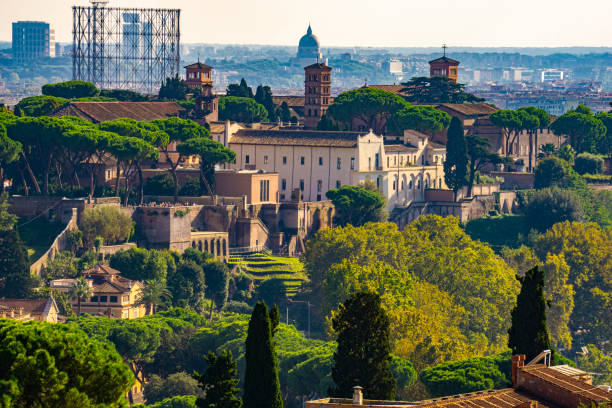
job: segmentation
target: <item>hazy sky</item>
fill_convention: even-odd
[[[341,0],[109,0],[109,6],[181,8],[181,42],[187,42],[296,45],[310,22],[323,47],[330,46],[437,46],[442,44],[468,46],[612,46],[612,0]],[[21,20],[40,20],[50,22],[55,28],[57,41],[71,42],[72,16],[71,5],[89,5],[88,0],[0,0],[0,40],[11,41],[11,22]]]

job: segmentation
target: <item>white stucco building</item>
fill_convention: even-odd
[[[228,122],[211,126],[211,137],[236,152],[236,163],[225,165],[225,168],[255,170],[279,173],[279,201],[290,200],[293,189],[300,189],[303,201],[317,201],[326,200],[326,191],[345,185],[356,185],[368,180],[376,183],[388,201],[389,209],[416,201],[424,201],[425,188],[446,188],[444,181],[443,164],[446,152],[444,146],[430,142],[426,135],[413,131],[406,131],[403,137],[394,137],[385,141],[385,137],[369,132],[341,132],[246,128],[238,124]]]

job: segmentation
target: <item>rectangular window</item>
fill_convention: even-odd
[[[341,158],[337,158],[337,169],[340,170],[341,168]]]
[[[266,155],[264,155],[264,164],[268,164],[268,156]]]
[[[300,188],[301,189],[299,190],[304,191],[304,180],[302,179],[301,178],[299,182]]]
[[[319,157],[318,160],[319,166],[322,166],[323,164],[323,157]]]
[[[353,170],[355,169],[355,159],[353,156],[350,161],[350,169]]]
[[[322,190],[322,180],[318,180],[317,183],[317,192],[321,192]]]
[[[379,153],[376,153],[375,156],[375,168],[378,169],[380,168],[380,157]]]
[[[250,157],[249,155],[245,155],[245,164],[249,164],[250,162]]]
[[[338,180],[336,182],[336,188],[340,188],[341,186],[341,182],[342,181]]]
[[[287,158],[288,157],[284,156],[282,158],[282,164],[285,165],[287,164]]]
[[[300,158],[300,163],[301,165],[305,165],[305,158],[306,157],[302,156]]]
[[[265,202],[269,201],[269,180],[260,180],[260,200],[261,202]]]
[[[126,303],[129,302],[129,295],[123,295],[122,298],[122,302]]]
[[[110,303],[117,303],[118,301],[118,297],[116,296],[110,296]]]
[[[281,182],[281,190],[286,190],[287,182],[286,184],[286,179],[282,179]]]
[[[106,303],[107,301],[107,296],[100,296],[100,302],[102,303]]]
[[[98,301],[98,296],[92,296],[90,300],[90,302],[92,302],[97,303]]]

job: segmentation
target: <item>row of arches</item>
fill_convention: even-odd
[[[218,259],[225,260],[228,256],[229,250],[226,238],[214,237],[210,238],[200,237],[196,237],[192,239],[191,246],[193,248],[203,252],[209,252]]]

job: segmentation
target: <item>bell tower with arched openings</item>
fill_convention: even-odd
[[[446,57],[446,51],[447,47],[445,43],[442,48],[443,48],[443,57],[438,58],[429,62],[430,68],[430,77],[445,77],[450,79],[454,81],[455,83],[458,82],[458,67],[460,62],[450,58]]]
[[[315,63],[304,68],[305,72],[305,88],[304,111],[304,129],[315,129],[321,118],[326,113],[330,103],[331,77],[332,68],[323,63]]]

